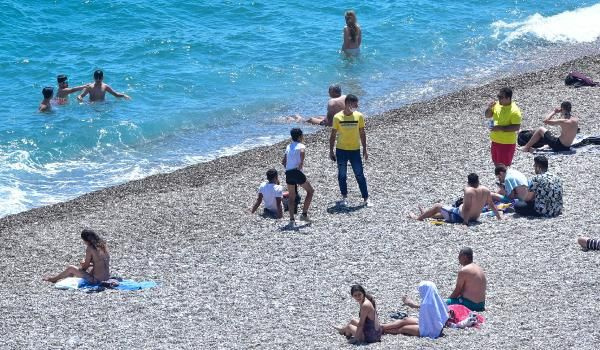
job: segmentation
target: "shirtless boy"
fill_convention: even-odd
[[[332,126],[333,116],[345,108],[345,101],[346,95],[342,95],[342,91],[340,85],[331,85],[328,91],[330,98],[327,105],[327,115],[324,117],[320,116],[307,118],[305,122],[316,125],[327,126]],[[299,122],[304,121],[300,115],[295,116],[290,118],[294,121]]]
[[[39,112],[50,112],[52,109],[51,104],[51,100],[53,96],[53,87],[44,87],[42,91],[43,96],[43,100],[41,101],[39,106],[38,109]]]
[[[485,311],[485,300],[487,283],[485,274],[482,268],[473,262],[473,252],[471,248],[466,247],[460,250],[458,258],[459,262],[462,267],[458,273],[455,289],[446,301],[448,305],[458,304],[463,305],[474,311]]]
[[[458,207],[444,206],[438,202],[431,208],[424,212],[419,208],[422,213],[418,216],[412,213],[409,214],[409,217],[421,221],[428,218],[441,215],[447,223],[463,223],[467,226],[470,222],[478,220],[483,208],[486,204],[492,209],[498,220],[502,219],[494,203],[489,189],[479,184],[478,174],[472,173],[468,175],[468,183],[464,190],[464,196],[463,203]]]
[[[561,130],[560,136],[557,138],[549,131],[545,127],[540,127],[536,130],[527,144],[523,146],[522,151],[527,152],[532,152],[532,146],[536,143],[541,140],[554,151],[568,151],[576,136],[578,128],[578,118],[572,117],[571,112],[572,106],[569,101],[562,102],[560,107],[555,108],[544,120],[544,124],[555,126],[560,126]],[[556,114],[561,114],[562,119],[552,119]]]
[[[129,100],[130,98],[128,95],[114,91],[111,87],[103,82],[103,70],[96,70],[93,75],[94,79],[94,83],[91,83],[87,85],[81,94],[76,97],[81,103],[84,97],[89,93],[89,102],[100,102],[105,100],[105,93],[108,92],[114,96],[118,98],[124,98]]]
[[[66,75],[57,75],[58,90],[55,99],[58,104],[63,104],[68,102],[68,96],[73,93],[80,91],[86,88],[87,85],[83,85],[71,88],[68,87],[68,79]]]

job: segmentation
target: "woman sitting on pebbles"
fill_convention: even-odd
[[[375,306],[375,300],[371,295],[367,294],[362,286],[357,284],[352,286],[350,292],[353,298],[357,301],[360,306],[359,315],[359,319],[353,319],[344,327],[336,327],[339,333],[349,338],[354,337],[359,342],[364,342],[368,343],[379,342],[381,337],[382,332]]]
[[[404,305],[419,309],[419,318],[410,317],[382,325],[383,334],[400,334],[412,336],[429,337],[434,339],[440,336],[448,318],[448,309],[446,303],[442,300],[434,283],[429,281],[424,281],[419,284],[418,290],[421,298],[420,306],[406,297],[403,298]]]
[[[93,284],[97,284],[110,278],[109,265],[110,257],[107,248],[106,242],[97,235],[93,230],[82,230],[81,238],[86,245],[86,252],[85,259],[81,261],[79,268],[75,266],[71,265],[64,271],[53,277],[47,277],[43,280],[54,283],[60,280],[69,277],[77,277],[82,278]]]

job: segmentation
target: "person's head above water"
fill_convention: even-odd
[[[465,247],[460,250],[458,258],[459,259],[459,263],[463,266],[467,265],[473,262],[473,252],[471,248],[469,247]]]
[[[95,81],[102,81],[103,79],[103,71],[101,70],[97,70],[93,73],[93,77]]]
[[[562,115],[566,118],[570,118],[571,116],[572,105],[571,102],[567,101],[565,101],[561,103],[561,111]]]
[[[57,76],[57,82],[60,88],[68,86],[68,79],[66,75],[62,75],[62,74]]]
[[[102,239],[93,231],[89,229],[84,229],[81,233],[81,239],[94,249],[99,249],[104,251],[105,252],[107,251],[106,242]]]
[[[369,300],[375,309],[376,306],[375,301],[372,295],[366,293],[365,289],[360,285],[356,284],[351,286],[350,294],[359,304],[363,303],[365,298]]]
[[[511,104],[512,102],[513,90],[509,87],[505,87],[501,89],[500,90],[497,96],[498,98],[498,102],[502,105],[506,106]]]
[[[467,178],[468,181],[468,185],[475,188],[479,186],[479,178],[477,174],[475,173],[470,173]]]
[[[49,99],[53,97],[53,87],[44,87],[42,90],[42,92],[44,99]]]
[[[276,183],[277,177],[278,177],[278,173],[277,170],[273,169],[269,169],[266,174],[267,178],[267,180],[271,183]]]
[[[292,128],[290,132],[291,137],[294,142],[301,142],[303,134],[302,130],[299,128]]]
[[[336,98],[341,96],[342,94],[342,90],[340,86],[336,84],[333,84],[329,86],[329,94],[331,98]]]
[[[349,10],[345,12],[345,17],[346,25],[348,26],[350,35],[352,42],[356,42],[357,32],[357,19],[356,14],[353,10]]]
[[[548,160],[545,156],[541,155],[534,157],[534,170],[536,174],[541,174],[545,173],[548,169]]]

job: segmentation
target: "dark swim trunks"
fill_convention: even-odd
[[[560,139],[552,135],[553,134],[549,131],[545,131],[543,139],[544,141],[552,150],[557,152],[568,151],[570,150],[570,147],[564,146],[560,141]]]
[[[287,170],[285,174],[286,176],[286,183],[289,185],[301,185],[305,183],[306,181],[306,177],[303,173],[303,172],[297,169],[290,169],[292,170]]]

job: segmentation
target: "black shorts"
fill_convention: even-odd
[[[569,151],[571,147],[564,146],[557,137],[553,136],[551,132],[547,130],[544,134],[543,139],[546,144],[554,151],[560,152],[565,151]]]
[[[285,172],[286,178],[286,183],[289,185],[301,185],[305,183],[306,181],[306,177],[303,173],[303,172],[297,169],[290,169],[292,170],[288,170]]]

